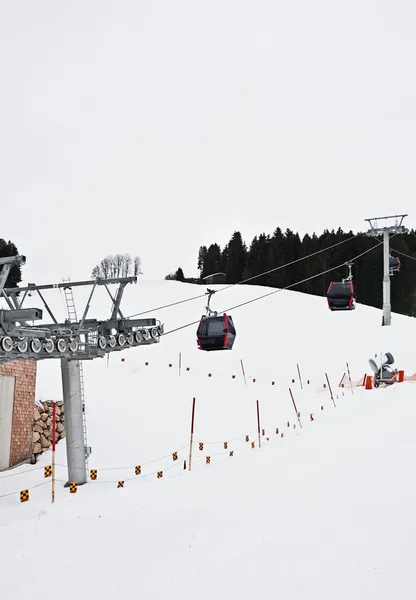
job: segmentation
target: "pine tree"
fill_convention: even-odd
[[[383,254],[381,240],[351,232],[344,232],[340,227],[336,231],[325,229],[321,235],[306,234],[301,241],[299,234],[288,229],[283,233],[278,226],[271,237],[264,233],[254,237],[248,251],[239,232],[234,233],[228,245],[221,251],[217,244],[213,244],[208,248],[201,246],[198,261],[204,276],[219,271],[226,272],[228,283],[237,283],[242,280],[274,269],[272,273],[254,279],[251,283],[282,288],[289,286],[296,290],[325,297],[330,281],[340,281],[348,275],[346,263],[356,256],[369,251],[355,260],[352,269],[354,285],[358,302],[379,308],[382,307]],[[401,270],[391,278],[391,299],[393,311],[416,316],[416,259],[416,231],[394,237],[391,244],[392,255],[395,249],[399,252],[407,254],[410,258],[401,255]]]
[[[175,280],[177,281],[184,282],[185,280],[184,272],[183,271],[181,267],[179,267],[176,272],[175,275]]]
[[[17,265],[13,265],[10,271],[6,281],[5,286],[10,288],[17,287],[22,280],[21,267]],[[4,239],[0,238],[0,257],[10,257],[15,256],[19,254],[18,250],[14,243],[9,240],[7,243]],[[0,271],[2,270],[3,266],[0,266]]]
[[[206,257],[208,251],[206,246],[201,246],[199,249],[198,256],[198,260],[197,267],[201,274],[204,268],[204,264]]]
[[[226,245],[223,249],[221,253],[220,267],[220,271],[224,273],[228,272],[227,271],[228,259],[228,245]]]
[[[209,246],[209,247],[205,255],[203,263],[201,275],[201,279],[218,272],[221,270],[221,252],[219,244],[213,244]]]
[[[277,227],[274,232],[269,244],[269,261],[272,269],[276,269],[284,264],[284,248],[285,240],[280,227]],[[274,271],[269,277],[269,285],[280,288],[284,287],[285,277],[284,269],[280,269]]]
[[[235,231],[228,245],[228,256],[226,272],[227,280],[228,283],[237,283],[243,279],[243,275],[245,268],[247,251],[240,232]]]
[[[246,270],[244,275],[244,279],[250,278],[261,273],[266,272],[271,269],[270,238],[264,232],[257,237],[256,235],[253,239],[246,257]],[[264,275],[261,277],[256,277],[251,283],[255,285],[267,285],[271,279],[269,275]]]

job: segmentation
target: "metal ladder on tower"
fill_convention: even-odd
[[[85,409],[84,384],[83,365],[81,360],[79,362],[80,384],[81,397],[82,401],[83,424],[85,448],[85,452],[87,469],[88,471],[88,460],[89,454],[87,440],[87,433]],[[79,322],[78,321],[72,287],[63,287],[64,290],[65,300],[68,318],[71,323]],[[70,283],[70,278],[62,278],[63,283]]]

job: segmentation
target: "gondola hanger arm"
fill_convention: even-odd
[[[207,288],[206,296],[207,294],[208,296],[208,301],[206,307],[206,315],[209,316],[214,315],[212,316],[217,316],[217,311],[213,311],[210,307],[210,303],[212,295],[215,293],[215,290],[213,290],[209,288]]]

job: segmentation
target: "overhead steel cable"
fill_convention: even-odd
[[[391,247],[389,248],[394,251],[396,253],[404,256],[410,259],[415,260],[416,260],[416,257],[412,256],[401,251],[395,249]]]
[[[262,273],[258,274],[242,280],[236,283],[228,285],[215,291],[218,293],[229,289],[238,285],[240,285],[264,276],[293,265],[307,259],[339,246],[364,234],[360,233],[346,239],[299,258],[284,264],[280,265]],[[132,318],[153,312],[157,310],[161,310],[175,306],[198,299],[205,297],[206,293],[199,295],[162,306],[157,307],[131,315],[126,318]]]
[[[133,317],[135,317],[147,314],[158,310],[162,310],[166,308],[168,308],[191,301],[202,298],[207,294],[205,293],[199,295],[169,304],[163,306],[155,307],[151,309],[138,313],[131,315],[127,317],[129,319]]]
[[[317,255],[325,251],[330,250],[362,235],[364,235],[360,233],[327,247],[309,254],[309,255],[299,258],[264,272],[257,275],[252,276],[234,284],[229,285],[216,291],[216,293],[227,290],[228,289],[240,285],[269,274],[290,266]]]
[[[277,289],[257,297],[221,311],[216,312],[226,313],[264,298],[291,288],[321,276],[345,266],[346,262],[351,262],[365,255],[379,246],[383,245],[383,242],[378,242],[377,244],[352,258],[344,262],[319,273],[290,284],[286,287]],[[165,336],[175,332],[181,330],[199,323],[200,319],[194,321],[168,331],[163,334]]]

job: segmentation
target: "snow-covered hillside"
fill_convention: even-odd
[[[381,328],[381,311],[359,305],[353,312],[330,313],[324,299],[285,290],[231,311],[238,334],[232,352],[202,353],[196,346],[195,325],[163,337],[160,345],[130,350],[85,364],[88,442],[94,450],[88,467],[98,470],[98,480],[80,488],[76,495],[70,495],[65,483],[65,446],[60,442],[57,451],[59,485],[55,505],[50,504],[50,481],[43,479],[43,466],[50,464],[50,453],[43,456],[38,466],[25,465],[0,476],[0,502],[2,593],[7,600],[46,598],[54,590],[64,600],[71,597],[108,599],[138,595],[146,599],[235,598],[333,599],[414,598],[411,566],[416,488],[410,476],[416,442],[412,425],[416,414],[414,383],[406,382],[387,390],[342,389],[337,386],[349,362],[353,381],[369,372],[368,359],[388,350],[394,354],[397,367],[413,374],[416,370],[411,341],[416,333],[416,320],[393,314],[392,327]],[[175,282],[145,282],[126,287],[123,312],[128,315],[204,293],[204,288]],[[149,314],[163,320],[166,332],[200,318],[205,303],[203,298]],[[251,300],[272,290],[256,286],[238,286],[213,296],[212,307],[220,311]],[[38,399],[61,399],[59,362],[45,361],[39,365]],[[189,432],[192,400],[196,398],[193,471],[183,470],[184,460],[189,461]],[[105,289],[98,292],[90,313],[105,318],[109,310]],[[39,485],[30,490],[30,502],[20,505],[17,490]],[[256,406],[258,399],[263,433],[258,448]],[[291,387],[302,420],[300,429],[289,393]],[[327,374],[332,385],[336,408],[325,385]],[[48,299],[60,303],[59,292],[54,290]],[[83,298],[77,290],[76,301],[81,312]],[[141,476],[134,475],[136,465],[141,465]],[[246,385],[242,376],[241,360],[245,367]],[[125,481],[123,490],[116,487],[119,480]],[[179,352],[182,363],[181,377],[178,368]],[[303,378],[301,390],[297,365]]]
[[[328,308],[326,299],[299,293],[252,285],[241,285],[219,292],[211,299],[211,307],[219,312],[252,300],[270,292],[276,292],[267,297],[231,311],[237,330],[237,338],[232,352],[202,353],[197,349],[196,338],[197,324],[164,337],[160,345],[149,348],[127,351],[109,358],[113,368],[125,356],[124,372],[134,370],[136,374],[143,373],[144,360],[154,364],[177,363],[180,351],[184,366],[192,367],[190,372],[219,372],[241,374],[240,359],[244,361],[247,373],[256,377],[258,382],[273,379],[280,382],[290,381],[297,373],[296,363],[300,365],[305,376],[314,379],[328,371],[336,378],[344,371],[345,361],[349,361],[351,368],[360,376],[363,369],[368,368],[368,358],[389,348],[404,369],[412,369],[415,365],[402,342],[404,337],[409,337],[409,327],[416,326],[416,321],[400,315],[393,315],[393,327],[381,328],[381,311],[360,304],[355,311],[332,313]],[[156,317],[164,323],[166,332],[194,321],[198,322],[205,309],[206,297],[158,311],[153,308],[205,294],[206,288],[196,285],[163,281],[145,281],[127,286],[122,303],[123,314],[127,316],[150,310],[144,317]],[[39,366],[38,396],[45,399],[62,397],[59,365],[44,361]],[[109,318],[111,302],[105,289],[99,288],[94,294],[89,314],[101,318]],[[65,317],[63,301],[58,290],[50,290],[47,299],[58,315]],[[99,361],[85,364],[88,389],[104,366]],[[82,312],[90,290],[86,288],[73,288],[78,312]],[[212,289],[221,290],[224,286],[213,284]]]

